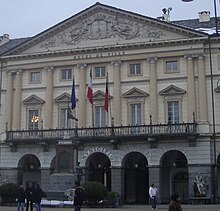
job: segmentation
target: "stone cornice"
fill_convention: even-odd
[[[73,55],[90,54],[95,53],[93,54],[109,51],[118,51],[133,50],[141,48],[158,47],[162,47],[174,45],[182,45],[191,43],[192,44],[198,44],[207,40],[207,37],[197,37],[197,38],[172,40],[157,41],[149,42],[140,42],[134,43],[122,44],[99,46],[87,48],[81,48],[62,50],[50,51],[46,51],[29,54],[17,55],[3,56],[2,58],[7,59],[5,60],[22,59],[43,58],[51,56],[64,56]],[[80,59],[89,59],[87,58],[83,58],[83,57]]]

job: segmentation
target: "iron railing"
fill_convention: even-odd
[[[6,141],[10,141],[17,140],[15,141],[24,140],[50,140],[71,139],[77,138],[80,139],[86,139],[97,138],[95,139],[104,138],[109,138],[113,137],[118,138],[128,137],[149,136],[174,135],[178,135],[196,134],[196,123],[180,123],[178,124],[168,124],[148,125],[126,126],[99,127],[93,128],[81,128],[59,129],[35,130],[26,130],[6,131]]]

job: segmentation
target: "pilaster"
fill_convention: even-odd
[[[114,93],[113,103],[114,121],[114,125],[116,126],[120,126],[122,122],[121,121],[121,71],[120,69],[121,65],[121,61],[119,60],[115,61],[112,61],[112,64],[114,68],[114,82],[113,95]]]
[[[13,130],[19,130],[20,128],[21,112],[21,97],[22,81],[22,70],[16,70],[15,73],[16,74],[15,79],[15,93],[13,105],[13,113],[12,126]]]
[[[79,111],[78,115],[79,119],[79,127],[86,127],[86,73],[86,69],[87,65],[85,64],[78,64],[79,74],[79,96]]]
[[[205,66],[204,62],[205,56],[203,54],[199,54],[201,55],[198,55],[198,78],[199,90],[198,88],[199,94],[199,111],[200,109],[199,121],[202,122],[207,123],[208,119],[207,106],[207,91],[206,87],[205,72]]]
[[[8,74],[7,79],[7,84],[6,101],[6,119],[8,130],[11,130],[12,128],[12,119],[13,103],[13,75],[12,71],[8,71],[7,74]]]
[[[158,122],[158,108],[157,91],[157,71],[156,67],[157,57],[151,57],[147,59],[148,64],[149,62],[150,68],[150,114],[152,117],[152,122],[153,124],[157,124]]]
[[[53,66],[48,66],[44,68],[47,72],[46,87],[46,107],[45,124],[45,128],[48,129],[53,127],[52,123],[53,109],[53,70],[54,70]]]
[[[189,122],[193,122],[193,114],[195,113],[196,109],[196,105],[195,88],[194,72],[193,61],[194,55],[192,54],[188,54],[184,57],[187,61],[187,72],[188,70],[187,77],[187,85],[188,103],[188,118]]]

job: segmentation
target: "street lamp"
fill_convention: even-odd
[[[211,35],[208,35],[209,45],[209,55],[210,65],[211,83],[211,89],[212,107],[212,112],[213,130],[213,135],[214,151],[214,185],[213,189],[214,197],[214,202],[216,202],[216,195],[217,187],[216,187],[218,183],[216,178],[217,174],[217,168],[216,170],[217,165],[216,156],[216,141],[215,120],[215,112],[214,99],[214,95],[213,78],[213,72],[212,63],[211,40]],[[215,22],[216,34],[218,37],[218,22],[216,0],[214,0],[214,6]],[[180,0],[183,2],[191,2],[195,0],[193,0]]]

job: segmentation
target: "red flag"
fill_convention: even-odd
[[[109,97],[108,84],[108,74],[107,72],[106,81],[106,88],[105,93],[104,106],[105,111],[108,112],[108,103]]]
[[[87,93],[87,97],[91,104],[93,104],[93,97],[92,82],[92,68],[90,68],[90,76],[88,86]]]

